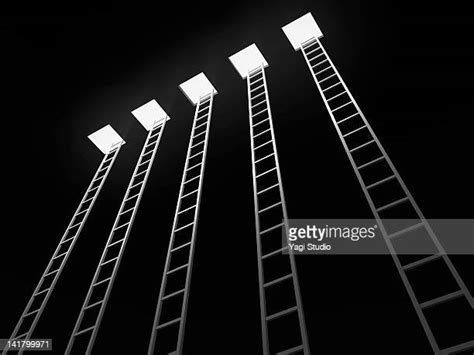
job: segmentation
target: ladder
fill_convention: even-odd
[[[66,354],[75,353],[90,354],[92,350],[120,263],[143,193],[166,123],[166,119],[158,124],[155,123],[149,131],[122,202],[93,278],[66,349]],[[79,350],[81,345],[85,347]]]
[[[30,339],[50,297],[72,250],[93,207],[96,200],[121,148],[123,142],[119,142],[111,146],[110,150],[103,158],[77,208],[67,228],[59,242],[29,301],[20,318],[10,338],[13,340],[21,340]],[[3,350],[2,355],[6,354],[8,350]],[[19,354],[24,352],[20,349]]]
[[[166,259],[148,351],[148,354],[162,353],[182,354],[192,270],[203,180],[213,103],[214,92],[200,97],[195,109],[194,120],[187,152],[183,175]]]
[[[282,237],[282,227],[287,236],[289,225],[281,178],[272,120],[265,71],[263,65],[250,71],[247,76],[248,103],[251,143],[254,203],[258,263],[258,272],[263,354],[310,354],[305,322],[294,256]],[[282,334],[287,334],[286,329],[299,329],[295,337],[285,336],[287,343],[283,344],[277,344]],[[269,332],[269,327],[275,330],[273,338]],[[277,304],[279,300],[289,300],[283,304]],[[289,254],[282,254],[285,250]]]
[[[415,201],[347,87],[319,40],[314,37],[300,44],[301,50],[352,166],[366,198],[379,226],[403,282],[433,350],[437,354],[449,354],[459,352],[474,347],[474,339],[441,347],[440,334],[435,334],[426,316],[426,312],[442,305],[449,306],[449,302],[461,298],[466,302],[470,312],[473,313],[474,302],[471,295]],[[456,289],[424,300],[416,290],[416,283],[410,280],[410,272],[420,268],[433,266],[437,262],[442,263],[455,282]],[[407,263],[402,262],[395,243],[401,238],[414,238],[417,231],[426,233],[436,250],[432,255],[425,255],[420,259]],[[389,230],[387,218],[390,212],[394,213],[397,208],[412,212],[416,223],[402,228]],[[376,190],[388,187],[384,202],[380,202],[380,196]],[[378,176],[374,179],[376,170]]]

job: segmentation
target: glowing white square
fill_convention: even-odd
[[[308,13],[303,16],[292,22],[281,28],[282,29],[295,50],[299,50],[302,43],[309,40],[314,37],[315,38],[319,38],[323,36],[321,31],[314,19],[311,13]]]
[[[268,67],[268,64],[264,57],[255,44],[253,44],[236,53],[229,57],[229,59],[235,68],[239,73],[244,80],[247,77],[249,72],[250,71],[259,67],[263,65],[263,67]]]
[[[204,74],[205,73],[201,73],[197,75],[179,85],[180,88],[189,100],[195,105],[198,103],[200,98],[212,93],[215,95],[217,92],[213,86]]]
[[[114,147],[120,143],[124,144],[125,142],[115,130],[109,125],[104,127],[89,135],[88,137],[96,146],[100,150],[106,155],[111,149],[114,145]]]
[[[157,102],[154,99],[139,107],[131,112],[135,117],[142,125],[145,129],[149,131],[157,124],[161,123],[165,119],[169,120],[170,118]]]

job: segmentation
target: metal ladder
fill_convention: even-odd
[[[59,242],[52,257],[47,266],[16,326],[9,339],[18,340],[29,339],[32,335],[57,282],[71,252],[93,207],[96,200],[121,148],[122,142],[112,145],[108,154],[105,154],[77,208],[67,228]],[[4,350],[1,354],[6,354],[8,350]],[[24,352],[20,349],[19,354]]]
[[[439,342],[439,335],[435,336],[426,317],[427,310],[458,298],[466,299],[472,313],[474,307],[473,298],[437,238],[387,154],[319,40],[313,38],[301,44],[301,50],[328,111],[370,207],[375,217],[411,300],[434,352],[438,354],[449,354],[465,350],[474,347],[474,339],[441,348]],[[457,288],[451,292],[421,301],[420,296],[415,290],[415,283],[409,280],[409,272],[436,262],[442,262],[455,281]],[[394,245],[398,238],[408,237],[415,231],[426,233],[436,249],[435,253],[409,263],[402,263]],[[402,229],[387,231],[388,223],[383,216],[397,208],[404,208],[412,210],[417,222]],[[391,198],[383,203],[376,201],[376,190],[390,185],[390,191],[394,193]],[[370,168],[385,168],[385,174],[373,181],[373,175],[369,172]],[[401,191],[398,195],[394,196],[396,191]]]
[[[166,123],[163,119],[162,123],[156,124],[149,132],[136,165],[108,239],[81,310],[66,349],[66,354],[73,352],[83,340],[83,344],[87,343],[87,348],[79,353],[90,354],[92,350],[111,291],[125,248],[147,181]],[[80,336],[84,338],[77,341]]]
[[[195,110],[194,120],[187,152],[180,190],[161,285],[149,346],[148,354],[163,353],[182,354],[192,270],[198,221],[204,171],[205,166],[214,92],[200,98]],[[163,331],[168,332],[164,336],[158,334]]]
[[[262,66],[248,72],[247,78],[248,104],[250,127],[253,182],[256,234],[258,261],[258,273],[263,353],[267,355],[271,353],[284,354],[310,354],[305,322],[294,256],[282,236],[282,226],[287,236],[289,227],[286,206],[281,179],[280,170],[276,146],[264,67]],[[278,339],[290,327],[298,328],[298,334],[286,344],[276,344]],[[274,300],[291,298],[286,305],[268,305]],[[284,319],[284,323],[274,325],[279,331],[275,331],[275,336],[271,337],[269,333],[269,327]],[[285,271],[277,273],[271,271],[276,268],[272,262],[286,267]],[[288,255],[281,253],[288,250]]]

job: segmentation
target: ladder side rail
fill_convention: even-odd
[[[177,353],[182,354],[187,313],[190,287],[195,249],[197,229],[202,192],[202,188],[208,144],[213,104],[214,92],[210,93],[209,105],[205,110],[207,110],[207,126],[204,141],[205,141],[203,149],[202,163],[200,167],[196,207],[194,212],[193,227],[190,248],[188,263],[186,274],[185,289],[183,297],[183,303],[180,323],[179,328]],[[204,98],[208,96],[209,95],[205,95]],[[197,116],[197,109],[196,111],[196,118]],[[200,100],[201,103],[202,98]]]
[[[263,355],[269,355],[269,344],[268,331],[266,321],[266,302],[264,284],[264,280],[262,254],[262,249],[260,237],[260,223],[258,213],[259,207],[257,193],[257,186],[255,156],[255,145],[253,137],[254,135],[253,131],[252,102],[252,94],[250,84],[250,74],[247,78],[248,105],[250,134],[251,154],[252,174],[254,205],[255,221],[256,237],[257,251],[258,267],[259,289],[260,310],[262,338]]]
[[[282,204],[282,209],[286,236],[289,236],[289,224],[287,211],[282,182],[281,174],[274,130],[271,110],[266,77],[264,68],[262,65],[262,72],[266,102],[268,111],[270,131],[276,168],[280,197]],[[304,354],[309,355],[310,353],[309,345],[304,314],[303,306],[297,273],[297,269],[293,252],[289,249],[289,254],[291,270],[296,301],[297,306],[298,318],[304,351]]]
[[[38,322],[61,274],[76,242],[91,211],[106,179],[113,165],[122,145],[122,141],[119,146],[114,150],[112,145],[110,153],[105,154],[90,182],[83,196],[57,246],[45,270],[20,318],[10,338],[14,339],[18,336],[18,332],[25,319],[25,315],[28,314],[36,296],[40,289],[47,274],[50,270],[54,260],[58,255],[61,248],[61,244],[66,240],[70,228],[73,224],[87,196],[103,167],[106,160],[113,154],[111,161],[107,167],[104,174],[100,177],[101,181],[98,187],[94,192],[94,195],[80,223],[79,227],[75,233],[64,257],[49,287],[37,313],[34,318],[24,339],[30,338],[35,329]],[[6,349],[2,355],[7,353]],[[19,354],[23,353],[22,349]]]
[[[81,325],[85,310],[91,297],[95,282],[97,281],[101,268],[106,256],[108,247],[111,243],[115,230],[120,219],[120,215],[124,208],[126,200],[130,192],[130,188],[133,184],[136,175],[141,161],[150,139],[153,139],[152,135],[157,131],[154,129],[160,129],[159,135],[157,139],[153,144],[155,144],[152,155],[148,164],[142,185],[137,200],[134,205],[131,219],[129,223],[116,260],[112,274],[107,287],[106,293],[103,299],[100,310],[93,327],[93,332],[89,340],[86,352],[88,355],[91,352],[97,333],[110,293],[123,253],[124,247],[127,241],[135,215],[140,200],[150,172],[166,123],[166,118],[162,124],[155,127],[149,131],[133,173],[115,220],[110,234],[100,259],[84,302],[72,333],[65,353],[70,354],[74,344],[76,335]]]

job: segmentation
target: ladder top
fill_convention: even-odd
[[[263,66],[263,68],[268,67],[268,63],[267,62],[258,48],[254,43],[229,57],[229,59],[237,71],[241,76],[243,80],[248,76],[249,72],[259,67]]]
[[[152,130],[157,125],[161,123],[165,120],[169,120],[170,118],[158,103],[154,99],[137,108],[131,112],[134,117],[141,123],[144,128],[148,131]]]
[[[122,138],[110,125],[107,125],[102,128],[89,135],[88,137],[101,152],[105,154],[109,153],[111,149],[119,144],[125,144],[125,142]]]
[[[317,39],[323,37],[322,33],[311,13],[308,13],[281,28],[284,32],[291,44],[295,50],[299,50],[302,44],[312,38],[316,38]]]
[[[188,99],[193,105],[197,105],[201,97],[208,96],[209,94],[216,95],[217,91],[216,90],[207,78],[203,72],[195,76],[179,85],[180,88]]]

